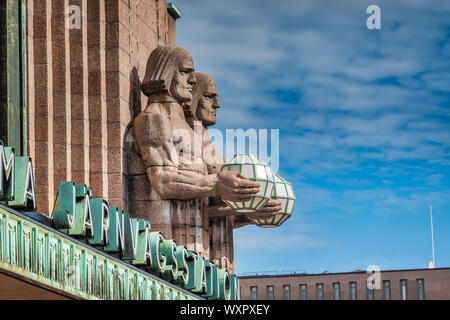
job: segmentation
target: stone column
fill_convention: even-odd
[[[36,180],[38,211],[49,216],[54,206],[59,182],[71,181],[92,186],[94,197],[102,197],[109,200],[111,204],[126,210],[128,203],[125,140],[132,120],[141,110],[141,104],[146,102],[139,89],[140,81],[144,76],[148,55],[155,47],[168,43],[166,1],[160,0],[133,1],[115,0],[27,0],[27,23],[28,125],[28,151],[33,160]],[[80,9],[80,28],[69,28],[68,21],[77,11],[68,11],[72,5]]]

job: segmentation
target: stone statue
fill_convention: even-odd
[[[260,211],[244,215],[238,213],[228,206],[218,198],[211,198],[209,204],[210,243],[210,258],[222,268],[226,268],[229,270],[234,270],[234,260],[233,229],[253,223],[248,217],[259,219],[264,219],[272,216],[281,210],[281,202],[274,200],[269,201]],[[209,75],[202,73],[195,73],[196,81],[193,91],[193,98],[191,104],[190,111],[186,116],[192,128],[199,132],[198,128],[200,125],[202,136],[203,158],[207,166],[209,174],[218,174],[225,161],[223,156],[212,144],[208,135],[207,128],[212,125],[216,124],[216,111],[220,106],[218,99],[218,92],[214,81]]]
[[[146,73],[140,88],[148,98],[147,107],[135,119],[133,125],[133,136],[135,145],[149,182],[151,195],[133,215],[140,217],[145,217],[152,223],[154,230],[161,230],[167,238],[173,238],[179,243],[208,257],[209,247],[207,204],[207,197],[222,197],[231,201],[248,201],[259,192],[259,184],[249,180],[240,174],[233,172],[209,173],[207,166],[202,157],[202,145],[194,142],[201,141],[201,137],[187,123],[185,115],[191,116],[192,91],[196,81],[192,56],[186,49],[179,47],[163,46],[155,49],[151,54],[147,64]]]

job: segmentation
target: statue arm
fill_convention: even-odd
[[[215,204],[209,206],[209,218],[227,217],[234,216],[234,228],[236,228],[255,223],[248,218],[256,219],[260,219],[262,220],[271,218],[278,213],[281,209],[281,203],[277,200],[271,199],[268,203],[263,206],[260,210],[255,212],[243,214],[236,211],[230,207],[227,206],[224,202]]]
[[[222,204],[218,204],[210,205],[208,208],[209,217],[212,218],[222,218],[226,217],[235,216],[239,214],[239,213],[234,210],[233,209],[222,202]]]
[[[205,197],[221,197],[227,200],[243,202],[248,201],[256,196],[259,191],[259,184],[253,181],[249,181],[238,172],[225,171],[218,174],[211,174],[205,175],[197,172],[185,170],[167,166],[168,167],[149,167],[146,171],[152,186],[159,195],[164,199],[175,199],[186,200]]]
[[[164,199],[171,199],[188,200],[197,198],[208,197],[217,195],[217,190],[216,186],[218,180],[217,175],[204,175],[193,171],[181,170],[175,167],[165,166],[148,167],[146,171],[152,186],[159,195]]]
[[[237,215],[234,219],[233,224],[233,229],[235,229],[248,225],[254,224],[246,215],[242,214],[241,215]]]

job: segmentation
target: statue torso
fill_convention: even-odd
[[[186,170],[199,172],[204,174],[208,174],[208,170],[202,156],[202,132],[195,132],[186,121],[183,108],[181,105],[176,102],[152,102],[147,107],[138,117],[150,117],[157,116],[168,120],[162,122],[169,125],[169,129],[177,156],[178,162],[177,166],[179,170]],[[167,128],[160,128],[164,130]]]

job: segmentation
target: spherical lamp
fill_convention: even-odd
[[[259,182],[260,186],[260,190],[256,197],[246,202],[234,202],[223,199],[223,201],[236,211],[242,213],[248,213],[257,211],[265,205],[270,200],[274,184],[274,175],[270,166],[256,156],[251,154],[241,154],[233,157],[230,161],[223,165],[221,171],[227,170],[232,171],[239,172],[246,177],[251,180]]]
[[[292,184],[283,178],[278,174],[274,174],[275,184],[273,189],[272,198],[277,200],[281,202],[282,208],[276,215],[269,219],[261,220],[251,219],[254,223],[260,227],[267,228],[280,226],[284,222],[291,217],[296,199],[293,189]]]

